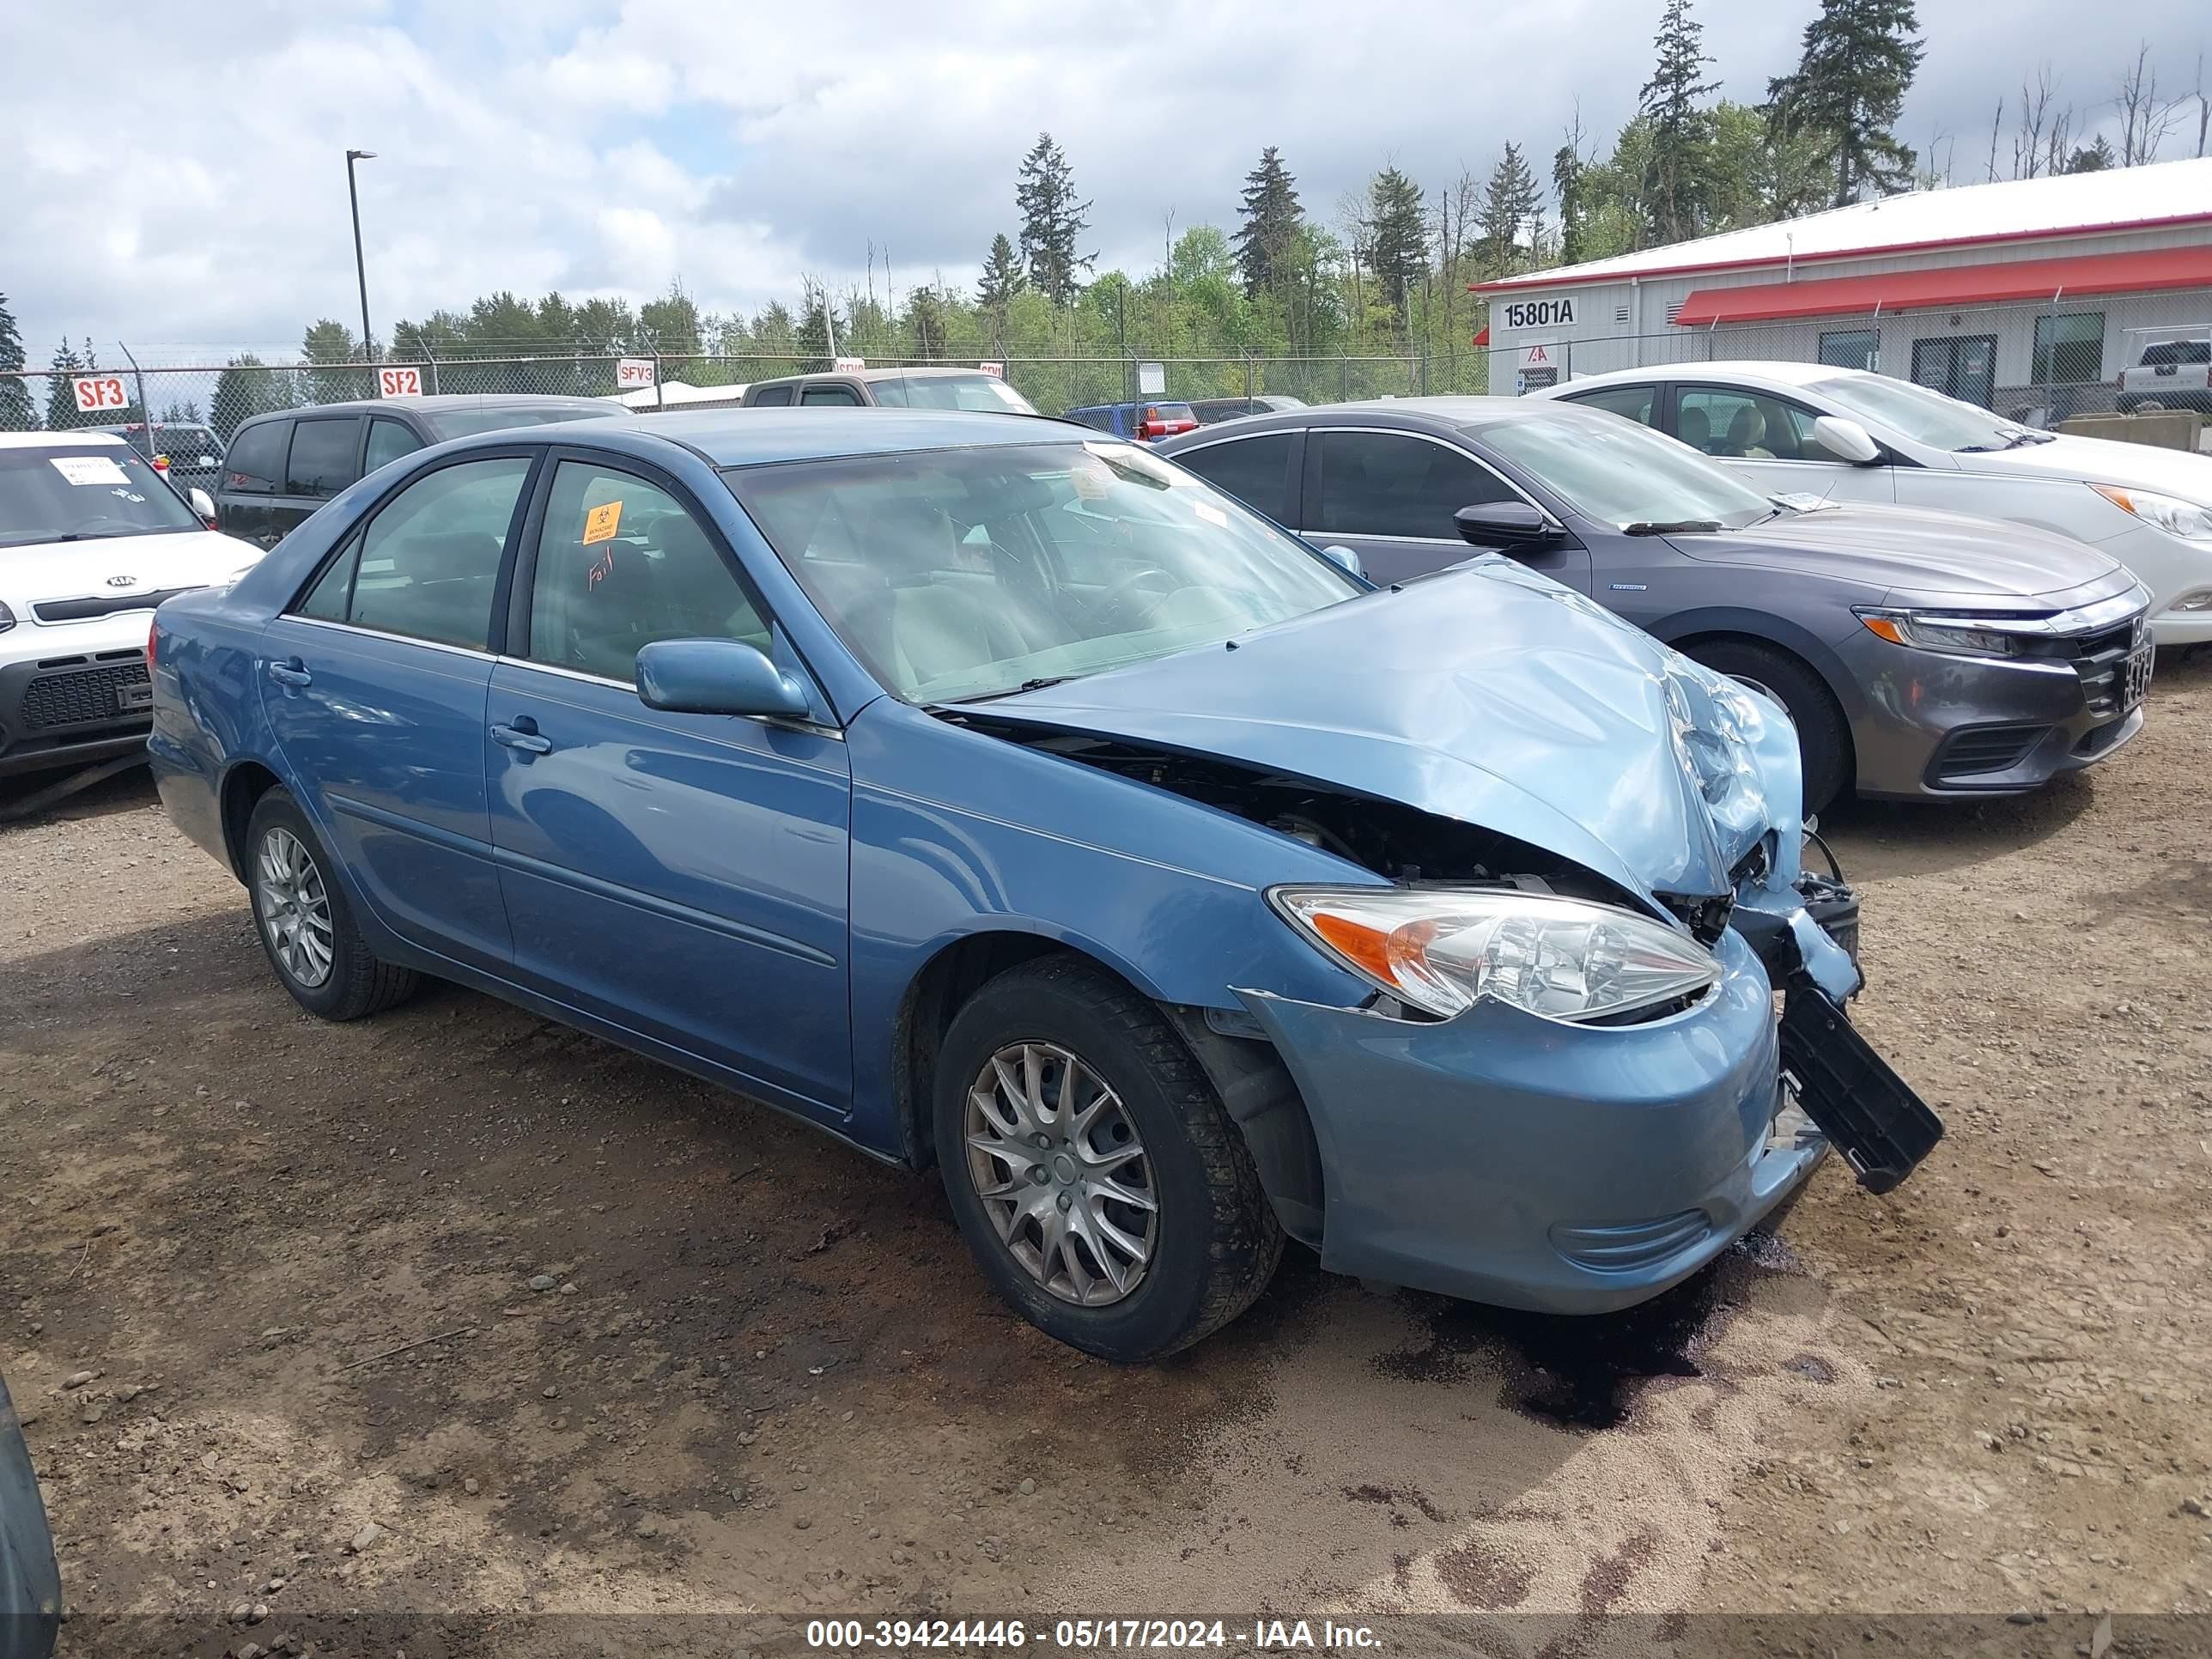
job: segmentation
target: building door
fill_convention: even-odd
[[[1993,404],[1996,337],[1990,335],[1918,339],[1912,343],[1912,379],[1916,383],[1943,394],[1986,408]]]

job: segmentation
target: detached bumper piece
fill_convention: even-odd
[[[1861,1185],[1875,1194],[1889,1192],[1903,1182],[1942,1138],[1944,1124],[1850,1023],[1841,1008],[1802,970],[1789,977],[1779,1032],[1783,1069],[1795,1080],[1799,1104],[1852,1167]]]

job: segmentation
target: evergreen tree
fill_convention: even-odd
[[[1521,230],[1529,225],[1540,204],[1540,194],[1533,174],[1517,145],[1509,143],[1487,181],[1478,216],[1486,258],[1492,269],[1506,275],[1513,269]]]
[[[1092,268],[1097,254],[1079,252],[1079,240],[1088,225],[1089,201],[1078,201],[1070,164],[1049,132],[1044,132],[1023,160],[1018,174],[1015,201],[1023,219],[1019,246],[1030,280],[1056,308],[1069,305],[1079,290],[1077,272]]]
[[[325,317],[308,327],[303,335],[301,352],[307,363],[318,366],[307,377],[309,399],[319,404],[366,398],[371,392],[365,372],[338,367],[361,360],[358,344],[345,325]],[[494,299],[512,301],[513,295],[501,295]]]
[[[1406,318],[1409,292],[1419,283],[1427,262],[1426,227],[1423,195],[1418,185],[1394,165],[1374,175],[1369,185],[1366,221],[1367,261],[1380,284],[1386,302],[1401,322]]]
[[[1769,82],[1769,115],[1784,140],[1806,136],[1814,140],[1820,161],[1833,181],[1833,205],[1849,205],[1869,189],[1888,194],[1911,186],[1915,155],[1892,131],[1925,47],[1917,39],[1915,0],[1822,0],[1821,15],[1804,28],[1800,65],[1794,74]]]
[[[38,415],[26,381],[19,376],[26,366],[26,356],[18,327],[3,295],[0,295],[0,430],[30,430],[39,427]]]
[[[1638,112],[1650,125],[1650,148],[1644,198],[1656,239],[1665,243],[1682,240],[1703,234],[1709,190],[1712,116],[1696,102],[1719,84],[1703,78],[1704,67],[1713,61],[1701,51],[1702,26],[1690,16],[1690,0],[1668,0],[1655,45],[1656,58],[1654,76],[1642,88]]]
[[[1559,257],[1563,264],[1574,264],[1591,257],[1584,247],[1584,193],[1587,163],[1571,145],[1562,145],[1554,154],[1552,175],[1553,189],[1560,216]]]
[[[946,308],[937,289],[926,287],[909,291],[904,323],[911,342],[913,356],[924,360],[939,359],[945,355],[948,340]]]
[[[2077,147],[2061,170],[2068,174],[2104,171],[2120,165],[2118,153],[2105,137],[2100,134],[2090,145]]]
[[[1246,176],[1239,211],[1245,222],[1234,238],[1237,263],[1248,299],[1279,289],[1287,273],[1287,259],[1301,227],[1302,210],[1295,188],[1296,181],[1280,160],[1278,148],[1270,144],[1263,151],[1258,165]]]
[[[1002,318],[1006,308],[1027,283],[1020,261],[1012,244],[1003,233],[994,235],[980,276],[976,293],[977,304]]]
[[[52,430],[63,430],[87,424],[90,417],[77,409],[70,378],[83,372],[86,366],[65,337],[50,360],[46,426]]]

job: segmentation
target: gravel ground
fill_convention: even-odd
[[[1951,812],[1858,807],[1838,817],[1838,848],[1866,897],[1864,1028],[1948,1120],[1947,1142],[1898,1193],[1871,1198],[1831,1162],[1778,1228],[1652,1307],[1601,1322],[1522,1318],[1333,1279],[1297,1251],[1250,1316],[1168,1365],[1116,1370],[1051,1344],[1006,1314],[971,1270],[936,1184],[875,1166],[803,1127],[611,1048],[449,987],[370,1022],[331,1027],[297,1014],[260,958],[240,890],[169,827],[142,780],[126,780],[40,822],[0,830],[0,1101],[10,1153],[0,1195],[0,1363],[28,1420],[74,1611],[64,1651],[392,1650],[368,1634],[380,1613],[413,1613],[409,1654],[603,1651],[616,1625],[520,1614],[1352,1614],[1382,1622],[1446,1613],[1467,1651],[1601,1653],[1640,1636],[1681,1644],[1688,1611],[1851,1615],[1837,1639],[1861,1647],[1861,1614],[1980,1613],[2002,1652],[2092,1652],[2098,1613],[2119,1611],[2122,1652],[2182,1651],[2126,1615],[2207,1611],[2211,1600],[2211,1182],[2212,670],[2165,662],[2146,735],[2111,764],[2023,801]]]

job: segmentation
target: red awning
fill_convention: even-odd
[[[2212,246],[2200,245],[2057,258],[1926,268],[1872,275],[1693,290],[1674,319],[1677,325],[1688,326],[2022,301],[2081,295],[2212,286]]]

